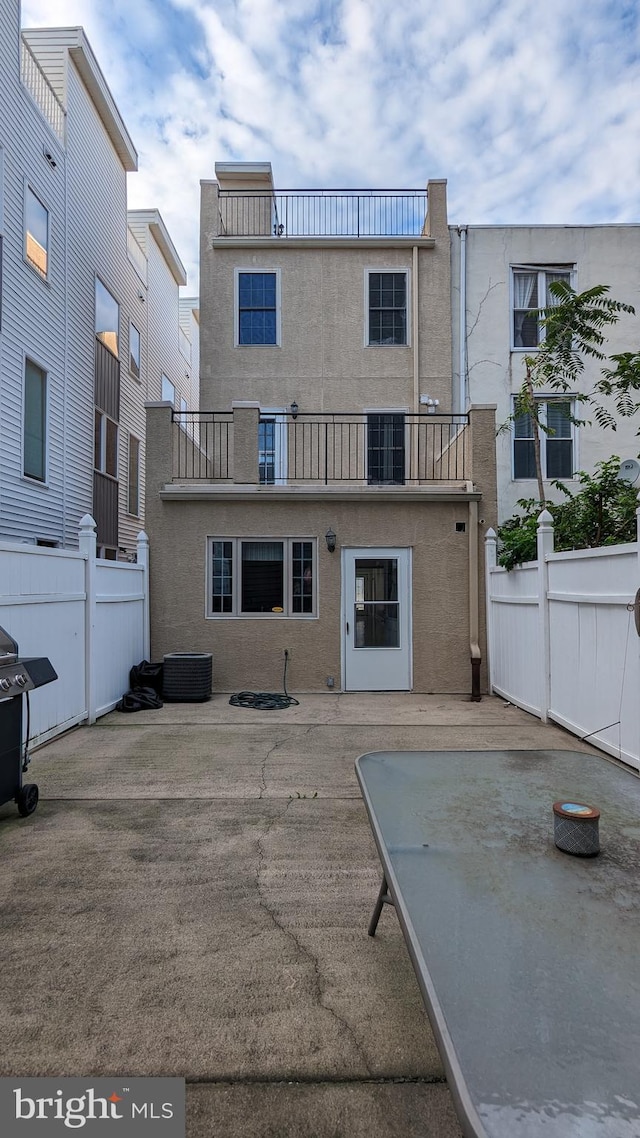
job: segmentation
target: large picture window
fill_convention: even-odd
[[[307,617],[315,615],[316,544],[314,539],[248,539],[242,538],[220,539],[212,538],[209,542],[210,587],[208,605],[208,616],[240,616]]]
[[[575,469],[575,429],[572,420],[572,404],[570,400],[548,400],[540,399],[539,404],[540,423],[547,428],[539,430],[542,474],[544,479],[572,479]],[[515,417],[513,423],[513,479],[536,479],[534,443],[534,423],[531,415],[527,413]]]

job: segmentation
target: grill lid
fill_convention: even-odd
[[[5,664],[17,660],[18,654],[18,644],[8,633],[5,629],[0,626],[0,663]]]

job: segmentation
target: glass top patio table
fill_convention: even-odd
[[[355,765],[389,891],[400,921],[441,1054],[464,1134],[473,1138],[640,1138],[640,779],[605,758],[575,751],[515,751],[379,752],[360,756]],[[586,803],[600,808],[600,855],[582,859],[555,847],[552,807],[556,800]]]

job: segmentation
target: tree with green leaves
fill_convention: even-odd
[[[640,350],[606,355],[606,328],[617,323],[622,314],[636,314],[633,306],[609,297],[609,286],[599,285],[577,294],[566,280],[557,280],[548,285],[553,301],[547,308],[538,311],[544,338],[536,353],[524,357],[525,377],[514,403],[514,411],[499,430],[507,429],[515,418],[528,414],[532,424],[534,458],[540,507],[547,505],[541,462],[540,432],[553,433],[541,417],[541,407],[536,391],[570,394],[575,402],[591,409],[594,419],[601,427],[615,430],[618,417],[631,417],[640,410]],[[589,391],[580,389],[588,360],[595,360],[600,366],[600,373]],[[590,420],[569,415],[574,424],[581,425]],[[615,411],[602,402],[603,398],[613,399]]]

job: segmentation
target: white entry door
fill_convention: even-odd
[[[410,690],[412,686],[411,587],[411,549],[381,548],[343,549],[342,582],[342,598],[344,689],[352,691]]]

